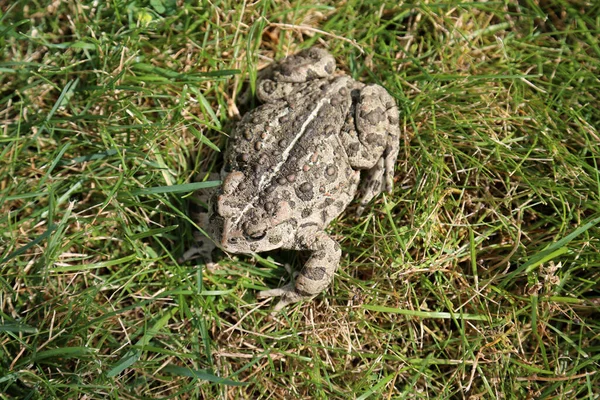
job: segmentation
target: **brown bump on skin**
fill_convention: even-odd
[[[316,163],[318,160],[318,153],[314,152],[316,153],[313,153],[310,159],[310,160],[312,163]]]
[[[289,121],[289,115],[286,114],[279,118],[279,122],[282,124],[283,124]]]
[[[308,172],[310,170],[310,166],[306,164],[304,165],[303,165],[302,169],[304,172]]]
[[[367,143],[372,144],[376,142],[377,142],[380,137],[381,136],[375,133],[372,133],[368,135],[366,139],[367,141]]]
[[[343,87],[339,90],[340,95],[345,96],[347,96],[348,92],[347,88]]]
[[[340,99],[336,97],[334,97],[330,100],[330,104],[335,107],[339,105],[340,103]]]
[[[319,188],[319,192],[321,193],[325,193],[326,190],[324,186],[320,186]]]
[[[299,186],[299,190],[304,193],[306,193],[312,190],[313,188],[313,187],[312,183],[308,182],[304,182]]]
[[[278,143],[279,147],[284,148],[287,146],[288,142],[286,139],[281,139]]]
[[[243,134],[243,136],[247,141],[248,139],[248,141],[252,139],[252,135],[250,129],[246,129]]]
[[[296,175],[292,174],[291,174],[286,177],[286,178],[290,183],[294,182],[296,178]]]
[[[261,138],[264,139],[266,139],[268,135],[269,134],[265,131],[264,130],[261,134]]]
[[[329,165],[326,169],[326,174],[329,176],[333,176],[336,172],[336,167],[332,165]]]
[[[264,208],[267,212],[271,212],[274,208],[274,204],[271,202],[267,202],[264,204]]]
[[[270,244],[274,245],[280,243],[282,239],[282,237],[278,235],[270,236],[268,240]]]
[[[272,193],[275,189],[275,185],[271,185],[267,186],[264,190],[266,193],[268,194]]]
[[[234,192],[239,184],[243,181],[245,177],[243,173],[239,171],[235,171],[227,175],[223,181],[222,189],[224,193],[228,193],[229,194]]]
[[[254,149],[257,151],[261,150],[262,146],[262,143],[260,142],[256,142],[254,145]]]
[[[384,112],[378,109],[369,113],[366,117],[367,121],[371,124],[375,125],[384,120]]]
[[[297,197],[301,200],[305,202],[311,201],[313,199],[314,195],[312,188],[312,184],[308,182],[306,182],[301,185],[296,187],[295,188],[295,192]]]
[[[256,178],[252,180],[252,182],[253,186],[258,187],[259,183],[259,180]]]
[[[277,183],[281,185],[287,184],[286,183],[286,179],[282,177],[278,177],[277,179]]]
[[[264,80],[262,86],[263,91],[264,91],[268,94],[272,93],[275,90],[276,86],[273,81],[268,80]]]
[[[264,165],[268,160],[267,156],[263,154],[259,159],[258,162],[259,164]]]

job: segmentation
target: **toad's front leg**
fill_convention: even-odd
[[[320,231],[309,235],[300,236],[295,243],[290,248],[297,250],[308,250],[312,252],[311,256],[302,269],[295,281],[280,288],[262,291],[257,294],[257,298],[282,297],[274,309],[275,313],[289,304],[293,303],[316,296],[329,286],[339,265],[341,254],[340,246],[323,231]]]

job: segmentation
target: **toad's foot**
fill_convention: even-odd
[[[261,299],[266,298],[277,297],[281,297],[280,301],[276,305],[273,310],[274,313],[278,312],[287,306],[287,305],[295,303],[305,299],[308,299],[315,296],[313,295],[302,295],[296,291],[294,282],[279,288],[262,291],[257,294],[257,298]]]
[[[295,282],[286,285],[280,288],[259,292],[257,297],[261,298],[274,297],[281,297],[281,299],[275,307],[273,312],[276,312],[288,305],[302,300],[311,298],[319,294],[329,286],[332,280],[339,263],[341,255],[341,250],[337,242],[332,239],[323,231],[307,231],[298,236],[290,248],[297,250],[307,250],[311,251],[311,256],[297,276]]]
[[[183,255],[176,260],[180,264],[198,258],[202,258],[205,262],[206,269],[212,272],[216,270],[219,265],[213,261],[212,256],[212,252],[215,246],[211,239],[207,238],[199,232],[194,232],[194,236],[196,243],[192,247],[185,251]]]
[[[218,268],[218,263],[213,262],[211,258],[207,257],[203,249],[197,246],[193,246],[186,251],[182,256],[177,259],[178,264],[182,264],[188,261],[193,260],[197,258],[203,258],[205,262],[205,266],[207,270],[213,272]]]

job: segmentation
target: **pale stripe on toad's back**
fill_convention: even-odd
[[[238,224],[248,210],[254,207],[261,193],[267,184],[270,184],[280,171],[283,165],[287,162],[290,152],[297,142],[304,134],[308,126],[313,120],[325,102],[330,100],[325,98],[320,100],[309,115],[307,119],[303,124],[299,132],[292,139],[289,145],[285,149],[282,154],[282,157],[278,164],[274,166],[272,172],[263,175],[260,180],[257,194],[240,213],[238,217],[235,219],[234,224]],[[281,115],[288,114],[286,113]]]

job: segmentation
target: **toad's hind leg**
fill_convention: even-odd
[[[257,294],[257,298],[282,297],[274,309],[275,313],[289,304],[318,295],[329,286],[339,265],[341,254],[341,250],[337,242],[332,239],[324,232],[320,231],[313,235],[301,237],[297,244],[291,247],[296,250],[309,250],[312,252],[310,257],[298,275],[294,283],[288,284],[280,288],[262,291]]]
[[[361,181],[358,189],[360,205],[358,211],[359,215],[369,201],[384,190],[391,192],[393,188],[394,167],[398,156],[400,131],[398,122],[398,109],[394,100],[383,87],[376,85],[368,85],[360,89],[360,96],[357,100],[353,127],[342,133],[341,137],[347,150],[349,161],[353,168],[363,170]]]

